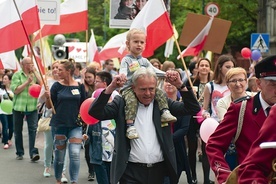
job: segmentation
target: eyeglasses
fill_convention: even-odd
[[[234,79],[227,82],[230,83],[236,84],[237,82],[241,83],[247,80],[248,79],[244,79],[240,78],[241,79]]]

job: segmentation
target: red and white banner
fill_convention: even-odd
[[[146,46],[144,52],[141,54],[145,57],[149,57],[153,55],[155,50],[167,41],[173,34],[173,29],[163,0],[149,0],[143,8],[138,14],[133,21],[131,25],[130,29],[134,28],[143,29],[146,33],[147,34],[146,41]]]
[[[83,31],[87,30],[88,26],[88,4],[87,0],[65,0],[60,6],[60,25],[44,25],[41,30],[41,33],[42,37],[49,35],[67,33],[71,33]],[[39,39],[40,35],[39,34],[35,37],[34,41],[35,40]]]
[[[105,60],[113,58],[122,58],[129,52],[125,50],[124,52],[120,53],[119,50],[122,46],[123,45],[125,45],[126,40],[126,36],[128,32],[129,31],[116,35],[109,40],[102,49],[99,54],[99,56],[101,60]]]
[[[100,63],[98,48],[96,42],[94,35],[94,33],[92,29],[91,32],[91,36],[89,41],[88,50],[88,54],[89,62],[91,62],[95,61],[99,63]]]
[[[181,52],[182,57],[187,56],[197,56],[199,52],[203,49],[205,43],[211,27],[214,17],[210,17],[210,19],[206,25],[201,31],[189,45],[188,45],[186,49]],[[180,59],[180,55],[178,55],[177,59]]]
[[[0,53],[9,51],[14,50],[24,45],[28,44],[28,39],[27,35],[32,34],[40,28],[37,7],[35,0],[14,0],[16,1],[10,0],[1,0],[0,5],[0,15],[1,19],[0,24],[0,41],[1,39]],[[20,15],[17,15],[19,10]],[[21,22],[20,16],[21,16],[22,20]],[[24,29],[25,26],[25,31]],[[18,11],[17,10],[18,7]]]
[[[3,53],[0,53],[0,69],[7,69],[16,70],[20,69],[20,66],[17,58],[14,51],[15,50]]]

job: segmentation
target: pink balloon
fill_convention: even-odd
[[[206,118],[208,119],[205,119],[202,123],[200,127],[200,136],[202,140],[203,140],[206,144],[211,134],[213,134],[219,124],[215,119],[211,118]]]
[[[31,96],[35,98],[38,98],[41,90],[41,86],[37,84],[34,84],[30,86],[28,91],[30,95]]]
[[[88,111],[94,99],[93,98],[89,98],[87,99],[81,104],[80,111],[80,115],[82,119],[85,123],[89,125],[93,125],[99,122],[99,120],[93,117],[88,114]]]
[[[197,122],[200,124],[206,119],[202,116],[203,114],[204,109],[202,107],[201,109],[196,115]]]
[[[249,48],[245,47],[241,50],[241,54],[243,58],[248,59],[251,57],[251,50]]]
[[[96,90],[94,91],[96,92],[94,92],[92,97],[95,98],[97,98],[105,88],[100,88]]]

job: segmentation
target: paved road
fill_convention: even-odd
[[[24,141],[25,155],[23,160],[16,160],[15,147],[13,146],[6,150],[3,149],[3,145],[1,143],[0,152],[0,167],[1,179],[0,183],[11,184],[55,184],[55,179],[53,175],[48,178],[44,178],[43,175],[44,168],[43,163],[43,150],[39,149],[40,154],[41,158],[38,162],[34,163],[30,161],[28,153],[28,143],[27,128],[25,125],[24,128],[23,136]],[[81,152],[81,165],[79,179],[79,184],[96,184],[96,181],[90,182],[86,180],[88,175],[87,170],[87,166],[85,162],[84,155],[84,149]],[[199,184],[202,184],[202,172],[201,165],[198,161],[197,165],[197,169]],[[183,171],[179,184],[183,184],[187,183],[186,176]],[[213,178],[213,174],[211,174],[211,178]],[[54,174],[53,169],[52,170],[52,174]],[[67,176],[69,176],[68,174],[67,172]]]

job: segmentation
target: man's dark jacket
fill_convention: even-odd
[[[89,110],[89,114],[95,118],[100,120],[104,120],[113,119],[116,121],[116,129],[115,148],[111,165],[111,177],[110,175],[111,184],[117,184],[124,172],[127,166],[131,147],[130,146],[130,140],[126,136],[125,106],[125,102],[122,97],[116,96],[111,103],[108,103],[110,96],[109,94],[104,94],[105,89],[95,101],[94,101]],[[152,116],[155,127],[155,130],[157,134],[158,140],[160,144],[166,166],[167,173],[170,178],[172,184],[178,183],[178,182],[175,152],[170,126],[161,127],[161,116],[157,101],[154,100],[153,116]],[[193,115],[200,111],[200,107],[192,91],[190,90],[184,92],[180,91],[183,101],[184,102],[179,102],[168,99],[168,104],[170,112],[175,116]]]

